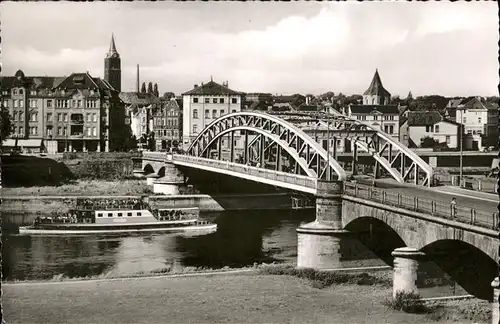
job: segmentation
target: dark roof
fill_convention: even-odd
[[[248,108],[246,109],[253,110],[266,110],[268,109],[268,105],[264,102],[260,101],[252,101]]]
[[[318,111],[318,106],[316,105],[309,105],[303,104],[297,107],[298,112],[299,111]]]
[[[364,93],[363,95],[374,95],[381,96],[385,97],[388,96],[390,97],[391,95],[383,86],[377,69],[369,87]]]
[[[398,105],[350,105],[351,113],[358,114],[363,114],[361,113],[367,114],[377,112],[379,112],[383,114],[399,114],[399,110]]]
[[[55,87],[62,89],[92,89],[96,90],[99,88],[108,88],[103,84],[99,84],[95,82],[93,78],[87,73],[73,73],[64,80],[58,85]]]
[[[25,77],[23,72],[19,70],[14,77],[9,76],[5,77],[0,77],[0,87],[3,89],[9,89],[18,86],[22,86],[34,90],[50,90],[54,89],[75,90],[79,90],[83,91],[88,89],[97,90],[104,90],[115,91],[115,89],[106,81],[100,78],[92,78],[89,73],[73,73],[67,77],[38,76],[32,77]],[[72,93],[68,90],[68,94]]]
[[[158,104],[160,103],[160,99],[152,94],[147,93],[127,92],[120,92],[119,96],[120,98],[125,104],[130,105],[147,106],[151,104]]]
[[[185,95],[242,95],[242,93],[230,89],[213,81],[209,81],[209,82],[200,86],[196,87],[191,90],[184,93],[182,94]]]
[[[408,112],[408,126],[430,126],[442,121],[442,118],[440,114],[436,111],[412,111]]]
[[[168,110],[180,110],[181,108],[181,106],[179,106],[178,101],[175,99],[171,99],[166,103],[165,108]]]

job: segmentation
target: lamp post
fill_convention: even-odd
[[[330,159],[330,133],[329,129],[330,123],[330,114],[329,107],[330,106],[326,105],[327,117],[327,181],[329,181],[331,180],[330,169],[330,163],[329,165]]]
[[[464,111],[463,107],[456,107],[458,108],[456,109],[460,111],[460,159],[459,170],[459,187],[463,187],[463,146],[464,134],[463,115],[463,111]]]

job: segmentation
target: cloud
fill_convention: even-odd
[[[5,75],[12,75],[19,67],[29,74],[67,75],[74,71],[88,71],[97,76],[103,76],[104,56],[108,49],[111,32],[115,34],[116,44],[122,58],[122,88],[129,91],[135,88],[135,64],[141,65],[141,82],[158,82],[161,89],[178,93],[191,89],[193,84],[208,80],[212,74],[216,81],[228,80],[235,90],[281,93],[307,92],[320,93],[328,90],[347,93],[361,93],[366,89],[377,67],[389,92],[404,94],[411,88],[416,96],[420,93],[440,93],[452,95],[485,94],[496,93],[498,70],[496,55],[498,37],[496,12],[490,3],[392,3],[309,3],[271,4],[249,3],[242,4],[162,3],[143,5],[139,3],[49,4],[2,4],[3,59]]]

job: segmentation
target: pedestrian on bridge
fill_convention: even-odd
[[[450,204],[451,209],[451,213],[452,217],[456,217],[457,212],[456,207],[457,204],[456,199],[457,198],[453,197]]]

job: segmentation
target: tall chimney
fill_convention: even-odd
[[[136,92],[139,93],[140,91],[140,85],[139,70],[139,64],[137,64],[137,68],[136,83]]]

